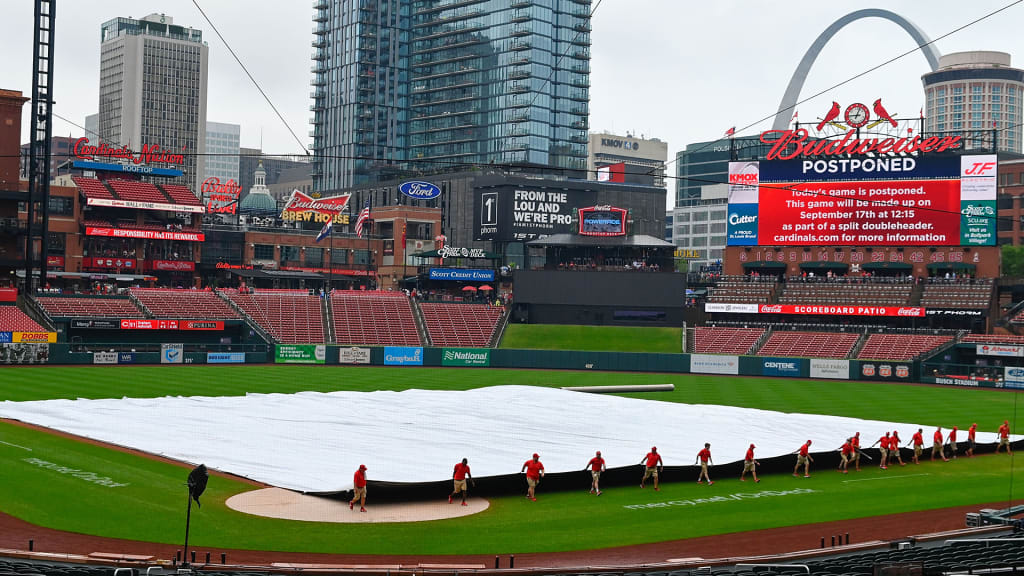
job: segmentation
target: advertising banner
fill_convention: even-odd
[[[118,354],[115,352],[93,352],[92,364],[118,364]]]
[[[246,357],[244,352],[234,352],[230,353],[214,352],[208,352],[206,360],[208,364],[235,363],[245,363]]]
[[[860,377],[864,379],[885,380],[908,380],[911,375],[911,364],[892,362],[888,363],[870,362],[862,362],[860,367],[861,369]]]
[[[1024,357],[1024,346],[1016,345],[978,344],[976,346],[976,355],[992,356],[1015,357]]]
[[[0,332],[0,343],[13,343],[13,332]]]
[[[985,201],[996,200],[997,186],[997,174],[998,160],[996,155],[968,155],[960,157],[961,201]]]
[[[19,343],[2,343],[0,346],[0,364],[6,364],[10,365],[19,364],[43,364],[48,363],[49,344]]]
[[[326,348],[324,345],[301,344],[293,345],[277,345],[275,348],[275,363],[325,364]]]
[[[119,320],[95,319],[84,319],[80,320],[71,320],[71,328],[80,329],[120,329],[121,325]]]
[[[149,230],[137,230],[116,228],[98,227],[86,227],[86,236],[94,236],[118,238],[143,239],[188,241],[205,242],[205,234],[194,232],[159,231]]]
[[[183,363],[184,354],[183,349],[184,348],[183,344],[171,344],[163,343],[161,346],[161,353],[160,358],[162,364],[179,364]]]
[[[759,313],[759,304],[727,303],[716,303],[708,302],[704,304],[706,312],[743,313]]]
[[[1008,388],[1024,388],[1024,368],[1020,367],[1005,366],[1004,371],[1004,385]]]
[[[18,292],[16,288],[0,288],[0,302],[16,302]]]
[[[778,358],[768,357],[762,359],[762,375],[767,376],[778,376],[799,377],[801,372],[801,367],[803,360],[795,358]]]
[[[442,366],[490,366],[490,350],[486,348],[444,348],[442,352]]]
[[[955,156],[925,156],[915,157],[906,156],[902,157],[823,158],[763,161],[759,163],[760,183],[778,183],[812,181],[845,181],[937,179],[956,180],[960,175],[960,167]]]
[[[759,313],[764,314],[830,315],[850,316],[921,317],[926,316],[926,309],[921,307],[873,306],[841,305],[820,305],[764,304],[759,306]]]
[[[148,260],[144,262],[146,270],[159,271],[184,271],[186,272],[195,270],[195,263],[191,261],[178,261],[156,260]]]
[[[758,245],[758,217],[759,213],[757,204],[729,204],[727,228],[728,232],[727,245]]]
[[[495,277],[495,270],[479,269],[455,269],[431,268],[429,271],[429,280],[452,281],[494,281]]]
[[[994,245],[996,237],[996,200],[961,200],[960,244],[967,246],[975,246]]]
[[[119,352],[118,355],[118,364],[134,364],[136,360],[136,354],[133,352]]]
[[[205,213],[206,210],[204,206],[148,202],[117,199],[112,199],[89,197],[86,202],[86,206],[94,206],[124,208],[147,210],[192,213]]]
[[[595,206],[597,197],[596,191],[587,190],[551,190],[509,186],[479,189],[474,192],[475,240],[519,241],[528,240],[547,235],[576,232],[573,214],[581,208]]]
[[[838,379],[847,380],[850,378],[849,369],[850,365],[849,360],[843,359],[812,359],[810,361],[810,378]]]
[[[694,373],[720,374],[727,375],[738,375],[739,371],[739,362],[737,356],[727,355],[691,354],[690,359],[690,371]]]
[[[384,350],[384,365],[423,365],[423,347],[403,347],[387,346]]]
[[[127,270],[129,271],[137,269],[137,261],[134,259],[110,258],[98,258],[84,257],[81,264],[83,269],[88,268],[96,268],[116,270]]]
[[[224,321],[197,320],[174,320],[152,319],[120,319],[120,329],[127,330],[171,330],[194,331],[222,331],[224,328]]]
[[[57,338],[57,332],[12,332],[12,343],[55,343]]]
[[[370,364],[371,360],[371,348],[351,347],[339,349],[339,362],[342,364]]]

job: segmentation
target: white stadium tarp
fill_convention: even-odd
[[[220,470],[296,491],[326,493],[351,489],[353,471],[365,463],[370,481],[417,483],[450,479],[453,464],[468,457],[474,477],[514,474],[537,451],[548,473],[582,470],[595,451],[600,449],[610,468],[636,465],[654,444],[668,466],[692,465],[704,442],[710,442],[715,464],[741,460],[750,442],[757,445],[756,456],[761,459],[790,454],[808,439],[813,439],[812,452],[832,451],[858,430],[864,447],[870,445],[887,431],[898,430],[905,443],[919,427],[924,428],[926,447],[930,448],[934,426],[707,405],[692,405],[526,386],[496,386],[464,391],[400,391],[264,394],[229,397],[182,397],[58,400],[0,403],[1,416]],[[943,426],[960,425],[960,440],[965,443],[967,422],[943,422]],[[978,433],[978,443],[996,442],[995,433]]]

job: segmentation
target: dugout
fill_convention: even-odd
[[[556,270],[516,270],[513,274],[515,301],[510,321],[524,323],[591,325],[682,326],[685,301],[686,274],[671,272]]]

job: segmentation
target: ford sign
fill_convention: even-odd
[[[441,192],[440,188],[432,183],[420,181],[411,181],[402,183],[399,187],[401,193],[411,198],[421,200],[427,200],[436,198],[440,196]]]

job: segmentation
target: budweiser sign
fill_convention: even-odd
[[[99,159],[114,160],[125,160],[137,165],[156,163],[174,165],[184,165],[184,155],[162,150],[159,145],[149,144],[143,146],[141,152],[137,152],[125,146],[119,148],[111,147],[102,142],[98,145],[91,145],[88,138],[80,138],[74,143],[72,151],[76,157],[85,160],[95,160]]]
[[[207,200],[207,209],[208,213],[220,213],[235,214],[237,211],[237,202],[242,190],[240,184],[231,179],[226,182],[222,183],[218,177],[211,177],[202,182],[201,191],[203,195]]]
[[[347,214],[341,214],[346,208],[351,195],[346,194],[324,198],[315,199],[295,189],[281,214],[282,220],[291,221],[311,221],[323,223],[333,216],[335,224],[349,224],[349,218]]]
[[[924,138],[920,136],[891,138],[858,138],[856,130],[848,130],[842,138],[832,139],[822,139],[810,138],[807,130],[802,128],[795,130],[771,130],[763,132],[760,137],[760,142],[773,146],[765,156],[765,160],[788,160],[800,157],[860,155],[872,154],[911,154],[919,152],[937,152],[962,148],[961,136],[933,136]]]

